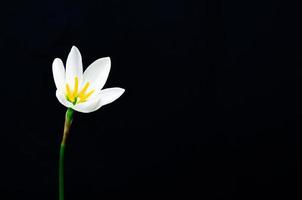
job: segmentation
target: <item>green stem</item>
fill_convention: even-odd
[[[64,200],[64,163],[66,140],[69,133],[70,127],[72,123],[73,117],[73,113],[74,111],[70,108],[68,108],[65,118],[64,131],[62,140],[60,148],[59,167],[59,200]]]
[[[60,151],[59,169],[59,200],[64,200],[64,160],[65,148],[65,144],[61,144]]]

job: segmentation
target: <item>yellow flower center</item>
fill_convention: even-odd
[[[86,92],[90,84],[89,82],[86,83],[83,88],[79,91],[79,84],[78,77],[75,77],[75,81],[74,88],[72,91],[68,83],[66,83],[66,99],[75,105],[76,104],[81,103],[87,101],[87,99],[91,96],[94,91],[94,90],[89,91],[88,93]]]

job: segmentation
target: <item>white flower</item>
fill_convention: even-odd
[[[60,103],[67,107],[83,113],[89,113],[97,110],[102,106],[110,103],[116,100],[123,94],[125,90],[121,88],[116,87],[112,88],[102,89],[106,81],[110,71],[111,62],[109,57],[101,58],[95,61],[83,72],[82,60],[80,52],[77,47],[73,46],[68,56],[66,63],[66,72],[64,66],[62,60],[58,58],[54,59],[52,66],[54,81],[57,89],[56,96]]]

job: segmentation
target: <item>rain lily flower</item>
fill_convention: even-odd
[[[124,93],[124,89],[117,87],[102,89],[105,84],[109,74],[111,65],[111,62],[109,57],[102,58],[98,59],[91,64],[83,74],[82,58],[80,52],[77,47],[73,46],[67,58],[66,65],[66,71],[64,67],[62,60],[58,58],[54,59],[52,67],[55,84],[57,89],[56,96],[60,103],[67,107],[82,113],[89,113],[95,111],[101,107],[114,101],[120,97]]]
[[[60,103],[68,108],[66,113],[63,136],[60,148],[59,167],[59,200],[64,200],[64,163],[66,139],[69,134],[70,129],[73,119],[73,114],[74,110],[84,113],[89,113],[97,110],[101,107],[114,101],[120,97],[124,93],[124,89],[116,87],[112,88],[102,89],[106,82],[110,71],[111,62],[109,57],[101,58],[95,61],[83,72],[82,60],[81,55],[77,47],[73,46],[67,58],[66,65],[66,71],[62,61],[58,58],[54,59],[52,67],[54,80],[57,89],[56,96]]]

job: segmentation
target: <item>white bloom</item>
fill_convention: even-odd
[[[123,94],[125,90],[121,88],[116,87],[112,88],[102,89],[106,81],[110,71],[111,62],[109,57],[101,58],[95,61],[83,72],[82,60],[80,52],[77,47],[73,46],[68,56],[66,63],[66,72],[64,66],[62,60],[58,58],[54,59],[52,66],[54,81],[57,88],[56,95],[60,103],[67,107],[83,113],[87,113],[95,111],[102,106],[110,103],[116,100]]]

